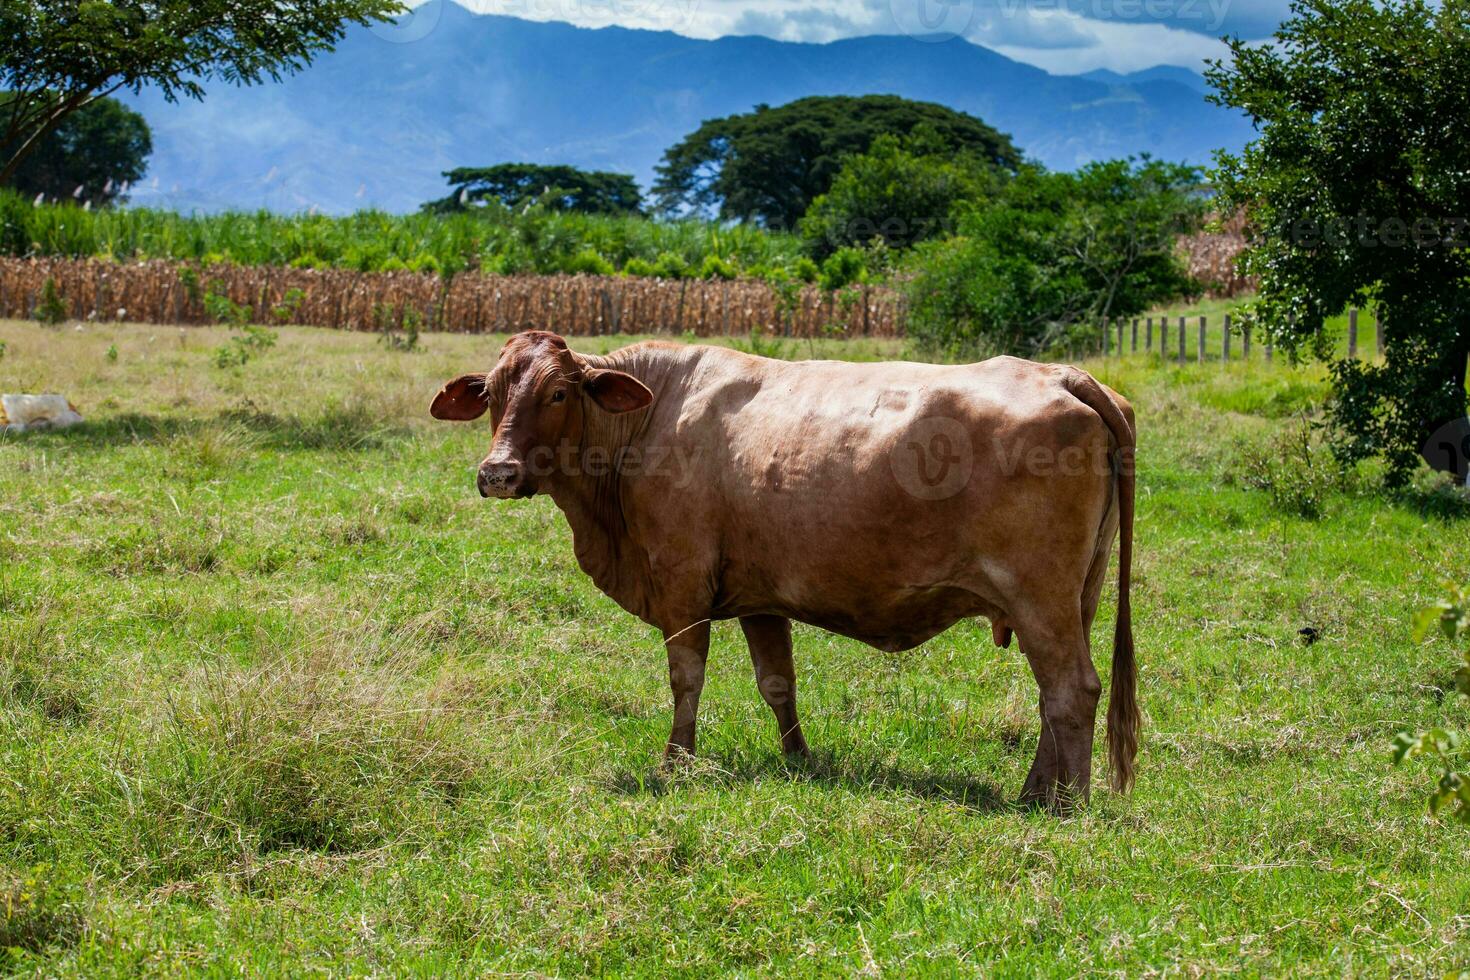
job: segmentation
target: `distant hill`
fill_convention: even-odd
[[[413,43],[394,43],[366,29],[354,29],[336,51],[284,83],[249,88],[212,85],[205,102],[169,105],[152,91],[130,100],[154,127],[156,149],[147,179],[132,201],[186,208],[256,208],[342,212],[371,205],[404,212],[446,192],[441,170],[510,161],[560,163],[633,173],[646,188],[663,150],[705,119],[814,94],[894,94],[953,105],[1009,133],[1028,155],[1056,169],[1146,151],[1165,158],[1205,163],[1216,146],[1239,147],[1250,135],[1244,118],[1204,103],[1186,68],[1111,78],[1055,76],[970,43],[878,35],[815,45],[750,37],[696,40],[669,33],[612,28],[590,29],[473,13],[445,2],[434,30]]]
[[[1163,82],[1176,83],[1202,93],[1208,93],[1210,89],[1201,73],[1181,66],[1159,65],[1124,75],[1107,69],[1098,69],[1076,76],[1114,86],[1134,86],[1145,83]]]

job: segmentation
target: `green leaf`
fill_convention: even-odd
[[[1436,604],[1419,609],[1412,615],[1412,634],[1415,642],[1422,642],[1429,634],[1441,617],[1445,609],[1449,608],[1449,604],[1441,600]]]

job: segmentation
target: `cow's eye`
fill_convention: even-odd
[[[553,404],[565,401],[566,397],[566,393],[564,389],[559,389],[552,394],[551,401]]]

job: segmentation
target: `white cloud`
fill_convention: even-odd
[[[844,38],[876,34],[965,39],[993,49],[1007,56],[1061,75],[1105,68],[1125,73],[1164,63],[1200,69],[1205,59],[1225,56],[1226,48],[1217,36],[1238,25],[1259,32],[1285,12],[1285,0],[472,0],[458,0],[472,10],[538,21],[560,21],[586,27],[615,26],[670,31],[696,39],[755,34],[780,40],[822,43]]]
[[[1154,23],[1124,23],[1101,21],[1068,14],[1048,15],[1066,20],[1066,29],[1085,41],[1072,46],[1042,45],[1026,37],[1010,37],[1003,31],[992,34],[977,32],[971,39],[1016,60],[1023,61],[1057,74],[1071,74],[1103,68],[1125,73],[1160,64],[1177,65],[1199,70],[1206,59],[1227,57],[1228,49],[1221,41],[1193,32]],[[1032,23],[1028,29],[1046,36],[1045,26]]]

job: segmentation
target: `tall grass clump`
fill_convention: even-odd
[[[330,635],[275,653],[256,666],[213,665],[171,691],[149,737],[137,784],[151,799],[132,814],[146,860],[164,875],[193,872],[281,849],[352,852],[387,843],[422,821],[431,821],[476,778],[479,745],[468,724],[475,718],[463,690],[445,691],[425,685],[416,656]],[[393,643],[411,649],[412,638],[395,637]]]

